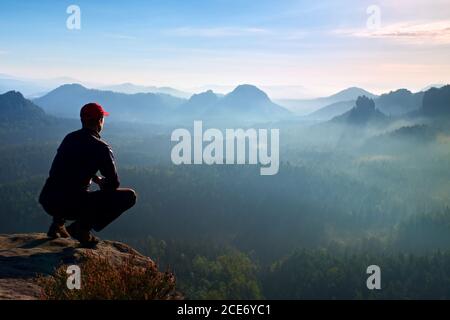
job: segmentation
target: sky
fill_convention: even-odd
[[[146,0],[110,1],[88,0],[0,0],[0,73],[24,78],[45,79],[67,77],[94,84],[114,84],[130,82],[142,85],[169,86],[188,91],[199,91],[210,88],[223,92],[245,82],[264,88],[272,98],[302,98],[328,95],[350,86],[357,86],[378,94],[403,87],[415,91],[434,83],[450,83],[450,1],[398,0],[393,1],[339,0],[330,1],[256,0]],[[71,4],[80,8],[80,29],[67,29],[67,20],[72,16],[66,10]]]

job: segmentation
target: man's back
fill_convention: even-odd
[[[67,135],[59,147],[51,168],[47,183],[49,189],[61,191],[87,191],[91,180],[100,169],[101,174],[106,178],[104,186],[106,188],[115,189],[119,187],[119,181],[114,162],[114,157],[108,144],[99,138],[101,137],[94,131],[86,128],[82,128]]]

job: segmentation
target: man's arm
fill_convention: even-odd
[[[120,183],[116,168],[115,163],[113,152],[109,146],[104,146],[101,156],[100,165],[99,169],[104,178],[99,180],[99,184],[102,190],[114,190],[119,187]]]

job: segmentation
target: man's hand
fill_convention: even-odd
[[[94,176],[92,180],[95,183],[99,186],[101,190],[103,189],[103,185],[105,181],[106,180],[102,177],[96,176]]]

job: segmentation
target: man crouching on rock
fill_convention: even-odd
[[[39,200],[45,211],[54,218],[47,235],[52,238],[65,237],[72,237],[80,242],[82,246],[95,246],[100,240],[91,234],[90,230],[100,231],[136,203],[136,194],[134,190],[130,189],[119,188],[119,180],[112,151],[109,145],[101,139],[99,134],[103,127],[104,117],[109,115],[98,103],[89,103],[82,107],[80,115],[83,128],[67,135],[62,142],[53,161],[48,178],[41,192]],[[98,183],[100,191],[89,191],[90,182]],[[71,225],[65,228],[65,220],[76,220]],[[98,170],[103,177],[97,175]]]

